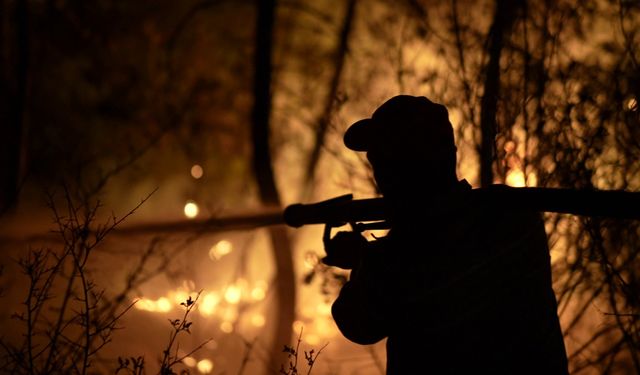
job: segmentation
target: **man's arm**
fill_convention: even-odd
[[[323,259],[326,264],[352,270],[349,281],[342,288],[337,299],[332,306],[332,315],[339,329],[346,338],[358,344],[366,345],[375,343],[386,337],[388,330],[387,326],[388,320],[384,312],[381,282],[383,278],[382,269],[382,254],[374,243],[369,242],[357,232],[340,232],[334,238],[330,238],[330,225],[325,230],[324,241],[327,257]]]

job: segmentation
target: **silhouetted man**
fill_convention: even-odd
[[[341,232],[331,239],[329,225],[325,231],[326,264],[352,270],[349,281],[344,285],[332,308],[333,317],[344,336],[359,344],[373,344],[387,336],[387,374],[567,374],[567,359],[557,313],[557,304],[551,285],[550,259],[543,222],[538,213],[501,206],[499,202],[481,202],[470,198],[468,182],[456,178],[456,150],[453,133],[446,108],[425,98],[401,95],[391,98],[374,112],[371,118],[356,122],[345,133],[344,144],[352,150],[365,152],[388,210],[391,229],[387,236],[369,242],[357,232]]]

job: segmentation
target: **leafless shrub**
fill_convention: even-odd
[[[62,196],[62,204],[57,201],[58,196],[50,193],[48,201],[57,228],[55,232],[61,241],[59,246],[29,250],[26,256],[18,260],[18,264],[27,280],[27,287],[22,309],[12,315],[21,326],[22,338],[2,339],[0,343],[3,353],[0,370],[14,374],[46,374],[53,373],[84,374],[88,373],[98,352],[110,342],[113,331],[118,329],[118,321],[134,304],[115,306],[104,296],[104,290],[94,283],[88,264],[94,251],[110,232],[138,209],[148,198],[143,199],[140,203],[121,218],[112,215],[107,221],[94,227],[102,204],[90,195],[83,195],[65,185]]]

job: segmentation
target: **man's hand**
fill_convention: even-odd
[[[331,234],[332,225],[326,223],[323,238],[326,255],[322,260],[324,264],[345,269],[353,269],[359,263],[361,258],[368,246],[368,242],[359,232],[347,231],[338,232],[332,239]]]

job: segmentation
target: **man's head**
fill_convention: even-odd
[[[456,150],[452,126],[448,118],[448,112],[444,106],[432,102],[425,97],[399,95],[390,99],[376,109],[371,118],[360,120],[348,128],[344,136],[344,142],[347,147],[355,151],[364,151],[373,168],[376,182],[384,195],[407,192],[419,181],[426,178],[426,189],[447,186],[456,181]]]

